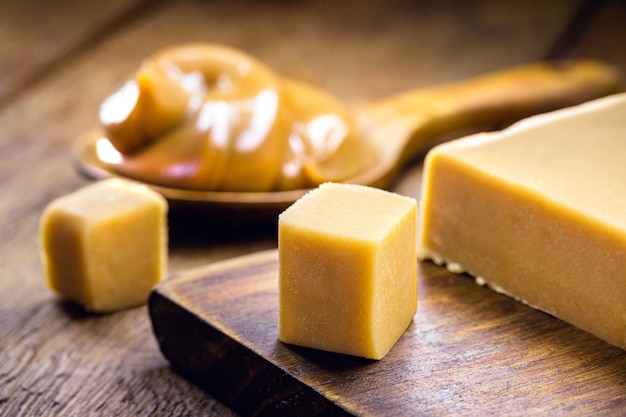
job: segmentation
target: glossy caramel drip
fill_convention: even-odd
[[[348,180],[368,168],[374,161],[374,153],[356,134],[349,110],[331,95],[319,89],[301,82],[280,77],[261,62],[239,51],[227,47],[207,44],[189,44],[162,51],[144,61],[133,79],[103,102],[99,115],[106,135],[98,145],[98,157],[121,174],[154,184],[187,189],[226,191],[254,191],[259,192],[308,188],[324,182]]]

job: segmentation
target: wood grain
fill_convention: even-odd
[[[94,126],[100,101],[129,76],[143,57],[164,46],[187,41],[223,42],[250,51],[284,74],[315,82],[347,100],[371,99],[407,89],[453,81],[541,58],[566,24],[581,1],[529,1],[514,4],[493,0],[453,1],[299,1],[293,2],[238,0],[155,2],[139,13],[128,13],[144,2],[121,0],[103,2],[12,0],[0,4],[0,81],[6,98],[0,112],[0,416],[133,415],[234,415],[227,407],[173,372],[159,350],[145,307],[105,316],[89,316],[76,307],[58,300],[46,287],[39,256],[37,223],[47,202],[89,183],[74,171],[68,154],[77,135]],[[188,269],[276,246],[274,226],[251,228],[243,222],[227,226],[195,214],[173,210],[170,219],[170,273],[174,275]],[[592,39],[583,37],[577,57],[613,58],[626,68],[609,35]],[[419,160],[394,185],[396,191],[419,198],[421,171]],[[601,13],[603,26],[591,32],[619,35],[624,25],[621,16]]]
[[[385,358],[377,361],[286,345],[277,341],[277,251],[268,251],[233,259],[185,273],[157,287],[151,296],[150,311],[155,332],[165,355],[177,370],[244,415],[368,415],[548,415],[574,412],[579,415],[622,414],[626,412],[626,356],[624,352],[552,317],[474,283],[469,277],[452,275],[443,268],[429,263],[420,264],[418,311],[411,326]]]
[[[42,0],[5,0],[0,3],[0,98],[0,105],[7,103],[11,98],[18,94],[30,84],[43,77],[52,68],[79,51],[83,47],[106,33],[149,6],[140,0],[117,0],[102,2],[88,2],[72,0],[61,0],[53,2]]]

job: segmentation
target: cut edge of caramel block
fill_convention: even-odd
[[[429,259],[455,273],[469,272],[477,282],[557,317],[618,347],[626,348],[626,186],[626,124],[626,95],[619,94],[574,107],[526,119],[501,132],[475,135],[435,147],[426,157],[419,229],[418,259]]]
[[[279,340],[285,343],[378,360],[385,356],[410,325],[417,309],[417,258],[416,249],[417,203],[414,199],[378,189],[357,185],[325,183],[304,196],[279,216]]]

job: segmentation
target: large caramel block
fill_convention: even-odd
[[[416,241],[417,205],[415,199],[364,186],[326,183],[303,197],[279,216],[279,339],[287,343],[374,359],[380,359],[385,356],[411,323],[417,307],[417,272]]]
[[[436,147],[427,155],[421,211],[418,256],[447,266],[453,272],[468,272],[479,282],[562,319],[616,346],[626,347],[626,95],[615,95],[578,106],[526,119],[501,132],[475,135]]]
[[[62,297],[83,305],[88,310],[96,312],[109,312],[140,305],[145,303],[153,286],[163,278],[166,272],[167,250],[167,203],[163,197],[144,186],[118,179],[112,179],[96,183],[53,201],[45,208],[40,221],[42,254],[45,271],[50,287]]]

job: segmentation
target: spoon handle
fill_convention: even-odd
[[[485,130],[501,128],[507,124],[532,115],[574,105],[620,91],[620,78],[616,69],[599,61],[578,61],[537,63],[486,75],[458,83],[410,92],[394,96],[369,107],[368,117],[373,117],[379,123],[386,118],[391,124],[395,123],[405,131],[400,143],[387,143],[401,154],[394,155],[401,164],[423,152],[446,135],[472,128]]]

